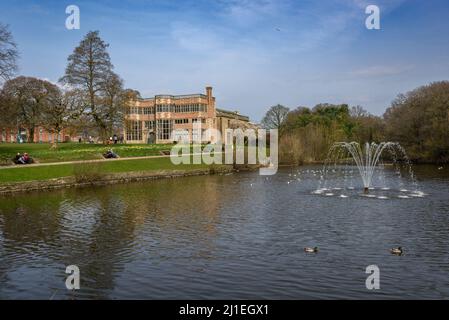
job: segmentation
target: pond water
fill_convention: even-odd
[[[318,188],[317,167],[306,166],[298,168],[283,168],[273,177],[259,176],[258,172],[193,177],[81,189],[64,190],[0,197],[0,299],[247,299],[424,298],[449,298],[449,170],[431,166],[414,167],[420,188],[426,197],[380,199],[364,197],[353,191],[347,198],[317,195],[312,192]],[[70,291],[65,288],[65,267],[77,264],[81,273],[81,290]],[[369,291],[365,286],[367,265],[377,265],[380,270],[380,289]],[[404,247],[404,256],[391,255],[389,249],[397,246]],[[307,246],[319,246],[318,254],[306,254],[302,249]],[[394,175],[386,173],[384,179],[394,179]]]

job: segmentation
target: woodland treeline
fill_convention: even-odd
[[[280,105],[272,107],[261,122],[265,127],[278,128],[280,133],[280,162],[286,164],[296,164],[318,162],[325,160],[329,148],[334,142],[341,141],[373,142],[390,141],[399,142],[405,149],[410,159],[415,162],[424,163],[449,163],[449,81],[441,81],[428,84],[396,97],[382,116],[376,116],[369,113],[360,106],[350,107],[346,104],[337,105],[329,104],[320,104],[312,108],[301,107],[291,110]]]

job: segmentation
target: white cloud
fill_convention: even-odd
[[[238,0],[236,1],[232,1],[225,11],[224,16],[232,21],[241,25],[250,25],[264,20],[268,16],[272,16],[278,13],[281,2],[273,0]]]

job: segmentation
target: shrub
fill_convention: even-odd
[[[103,169],[101,164],[97,162],[92,162],[90,163],[80,163],[74,164],[73,172],[75,179],[77,183],[95,183],[93,182],[103,179],[106,174]]]
[[[0,155],[0,166],[4,166],[12,164],[12,162],[11,158],[7,155]]]

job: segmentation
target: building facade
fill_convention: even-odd
[[[212,93],[212,87],[206,87],[206,94],[175,95],[157,95],[152,98],[138,100],[131,103],[126,112],[124,130],[124,138],[127,143],[170,143],[183,140],[209,142],[216,143],[220,138],[209,129],[215,129],[219,131],[222,138],[221,141],[226,143],[225,132],[226,129],[239,127],[246,128],[249,122],[249,118],[236,112],[227,111],[215,108],[215,98]],[[195,124],[201,125],[201,138],[197,136],[200,130],[194,130]]]
[[[34,136],[33,143],[52,143],[56,141],[59,142],[68,142],[74,140],[64,129],[59,135],[51,133],[40,127],[36,127],[34,132]],[[15,129],[7,128],[0,128],[0,143],[23,143],[28,142],[28,138],[29,130],[22,128],[13,128]]]

